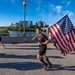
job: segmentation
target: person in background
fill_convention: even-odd
[[[50,32],[49,33],[49,40],[54,43],[53,44],[58,50],[58,46],[56,44],[56,40],[54,39],[53,38]]]
[[[3,49],[5,48],[4,43],[3,45],[1,34],[0,35],[0,43]]]
[[[48,39],[44,33],[43,35],[41,28],[37,28],[36,30],[37,36],[33,37],[32,40],[37,40],[39,47],[39,51],[37,55],[37,59],[41,61],[44,65],[44,69],[46,70],[50,68],[52,64],[51,63],[46,55],[47,45],[49,43]]]
[[[53,42],[53,45],[58,49],[59,49],[57,45],[57,44],[56,40],[52,37],[51,33],[49,31],[49,39],[48,37],[49,41]],[[62,54],[63,54],[62,50],[61,53]]]

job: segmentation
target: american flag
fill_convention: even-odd
[[[75,30],[73,25],[68,16],[69,15],[65,15],[64,17],[60,19],[60,20],[50,27],[48,29],[52,36],[56,41],[60,49],[64,54],[65,55],[69,53],[70,52],[75,51]]]

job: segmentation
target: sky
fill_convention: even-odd
[[[75,0],[26,0],[27,3],[26,8],[26,20],[29,21],[33,21],[34,25],[38,20],[41,20],[47,24],[50,25],[54,24],[58,20],[67,13],[69,13],[68,15],[74,25],[75,25]],[[25,0],[0,0],[0,26],[9,26],[12,21],[14,23],[24,20],[24,10],[23,1]]]

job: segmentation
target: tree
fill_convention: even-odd
[[[2,28],[2,33],[8,33],[8,28]]]
[[[5,36],[9,36],[8,28],[4,27],[6,28],[2,28],[2,35]]]
[[[23,27],[19,27],[18,30],[18,31],[23,32]]]

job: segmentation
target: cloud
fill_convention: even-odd
[[[57,6],[50,2],[47,2],[46,7],[43,8],[45,9],[41,8],[42,7],[40,3],[36,9],[36,11],[38,11],[39,12],[37,16],[40,20],[42,20],[48,24],[53,24],[54,23],[60,18],[64,15],[69,12],[68,16],[69,14],[69,17],[74,17],[74,13],[70,10],[66,10],[66,11],[63,9],[65,8],[60,5]],[[64,3],[65,7],[71,4],[71,2],[69,1],[65,1],[67,2],[63,1],[65,2],[61,2]],[[47,13],[44,13],[46,12],[47,10]],[[45,12],[42,11],[44,10]],[[44,4],[44,6],[45,6],[45,5]]]
[[[37,15],[39,18],[39,20],[44,20],[42,21],[49,25],[54,25],[52,24],[56,23],[56,21],[62,16],[58,14],[59,15],[55,15],[52,13],[44,14],[46,13],[40,13]]]
[[[67,11],[69,16],[71,17],[74,16],[74,13],[70,11]]]
[[[43,7],[42,9],[41,6],[42,0],[36,0],[37,7],[36,8],[37,13],[38,12],[42,12]]]
[[[40,12],[40,7],[39,5],[36,9],[36,11]]]
[[[43,0],[38,0],[38,3],[41,3],[42,1]]]
[[[61,3],[66,5],[66,9],[71,3],[71,1],[64,0],[66,1],[63,2]]]
[[[64,0],[66,1],[62,2],[62,4],[65,4],[70,5],[71,1]]]
[[[48,6],[49,4],[48,8],[51,13],[51,11],[54,12],[58,13],[58,14],[62,12],[62,6],[59,6],[61,5],[56,6],[53,4],[49,2],[48,1]]]
[[[13,3],[15,3],[15,0],[9,0]]]
[[[47,8],[49,12],[50,13],[55,12],[55,5],[52,3],[48,2],[47,6],[48,4],[48,8]]]
[[[62,10],[62,6],[56,6],[55,9],[57,13],[60,13]]]
[[[38,0],[37,2],[36,11],[40,13],[44,13],[45,11],[45,4],[43,7],[41,3],[42,1],[43,0]]]
[[[68,14],[70,18],[71,17],[74,17],[75,15],[72,11],[68,10],[61,12],[64,14]]]
[[[67,4],[68,5],[72,2],[68,1]]]
[[[69,0],[66,4],[66,9],[71,3]]]

